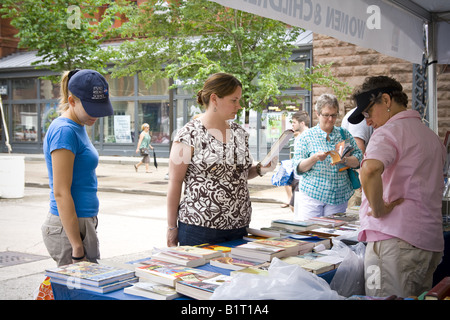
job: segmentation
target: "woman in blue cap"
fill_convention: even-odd
[[[42,227],[42,231],[44,242],[51,257],[56,261],[58,266],[65,265],[81,261],[97,262],[99,258],[99,246],[96,232],[99,203],[97,196],[97,179],[95,171],[98,164],[98,152],[92,144],[84,126],[92,126],[98,118],[113,115],[113,110],[109,97],[108,84],[104,77],[95,70],[74,70],[63,74],[61,79],[60,116],[51,123],[45,137],[43,148],[49,176],[50,194],[50,211]]]

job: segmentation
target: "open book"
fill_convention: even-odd
[[[278,156],[281,150],[292,137],[294,133],[293,129],[289,129],[284,131],[280,137],[272,146],[270,151],[269,152],[261,162],[261,164],[263,167],[268,165],[272,160],[275,156]]]
[[[332,160],[332,164],[340,162],[345,156],[350,156],[354,149],[348,140],[343,140],[336,144],[336,145],[334,150],[329,150],[331,151],[325,152],[330,156]],[[349,167],[342,164],[338,164],[339,171],[342,171],[348,169]]]

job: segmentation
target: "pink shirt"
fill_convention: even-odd
[[[375,130],[372,135],[363,160],[374,159],[381,161],[384,165],[384,171],[382,175],[383,191],[383,198],[385,202],[390,202],[400,198],[406,199],[403,203],[395,207],[389,215],[381,218],[375,218],[366,214],[370,209],[368,202],[363,192],[360,213],[360,220],[361,226],[358,238],[361,241],[377,241],[395,237],[403,240],[414,246],[425,250],[438,252],[444,249],[441,206],[444,185],[443,168],[446,156],[445,148],[437,135],[421,122],[420,114],[412,109],[398,113],[394,116],[381,127]]]

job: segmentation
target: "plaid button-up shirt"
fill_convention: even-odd
[[[312,198],[327,204],[337,205],[348,201],[354,192],[346,169],[340,172],[337,166],[332,166],[330,155],[323,161],[318,161],[311,169],[306,172],[297,172],[302,178],[299,184],[299,190],[305,193]],[[300,162],[318,152],[326,152],[335,149],[335,145],[340,141],[344,140],[341,134],[341,128],[334,127],[329,140],[327,140],[327,133],[321,129],[319,125],[308,130],[296,141],[293,162],[294,168],[297,168]],[[361,162],[363,156],[361,151],[357,146],[355,141],[347,129],[342,129],[345,139],[349,141],[354,149],[352,154]]]

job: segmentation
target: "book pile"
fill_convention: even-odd
[[[72,289],[81,289],[101,293],[106,293],[124,288],[130,286],[138,280],[134,271],[110,266],[84,261],[59,267],[47,269],[46,272],[46,276],[50,277],[52,283],[62,284]]]
[[[275,257],[280,258],[294,255],[298,255],[300,251],[300,244],[298,241],[287,239],[277,239],[267,238],[269,239],[258,240],[239,245],[231,249],[231,257],[238,259],[254,261],[262,263],[263,262],[269,262]]]
[[[169,286],[149,281],[141,281],[136,283],[132,286],[124,289],[124,293],[131,295],[137,296],[144,297],[155,300],[171,300],[179,297],[180,295],[174,288]]]
[[[134,271],[139,280],[139,282],[124,291],[125,293],[154,299],[165,300],[175,299],[181,295],[185,295],[197,299],[208,299],[217,287],[230,279],[230,277],[223,274],[202,269],[198,267],[217,259],[225,258],[231,248],[219,246],[201,245],[203,246],[184,246],[154,249],[151,257],[134,261],[129,263],[135,266]]]
[[[152,253],[152,258],[162,261],[171,262],[185,266],[192,267],[197,267],[203,265],[213,258],[220,257],[222,256],[222,250],[213,250],[199,247],[191,246],[178,246],[180,247],[155,248]]]
[[[359,228],[358,222],[356,216],[352,213],[350,214],[345,213],[324,217],[314,217],[304,221],[302,220],[293,220],[279,219],[271,221],[271,226],[259,229],[248,228],[248,232],[252,235],[245,238],[251,241],[252,237],[267,238],[279,237],[312,242],[317,242],[312,247],[313,249],[322,243],[327,250],[332,244],[332,239],[336,237],[347,238],[345,237],[351,238]]]
[[[208,300],[217,288],[221,285],[227,282],[231,281],[231,276],[223,275],[217,275],[217,276],[199,281],[193,281],[189,279],[184,280],[176,282],[176,291],[180,293],[195,299],[200,300]]]
[[[309,252],[305,254],[294,256],[285,257],[280,259],[282,261],[289,264],[293,264],[297,265],[301,267],[305,270],[312,273],[317,274],[321,274],[338,268],[338,267],[343,260],[343,258],[333,255],[318,253]],[[268,269],[270,266],[270,262],[266,262],[253,266],[252,266],[231,272],[231,276],[238,273],[246,273],[264,275],[268,275]]]

